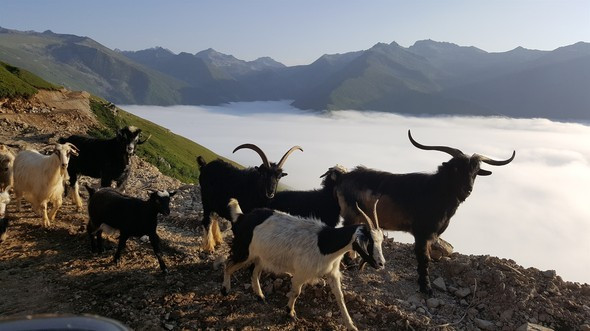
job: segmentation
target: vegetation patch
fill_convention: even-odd
[[[0,61],[0,97],[25,97],[27,98],[37,93],[38,89],[55,90],[61,88],[58,86],[50,83],[27,71]]]

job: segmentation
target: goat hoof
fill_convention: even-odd
[[[223,286],[222,285],[221,290],[222,295],[227,296],[228,294],[228,290]]]
[[[424,287],[424,288],[421,287],[419,291],[419,292],[424,294],[428,296],[430,298],[434,296],[434,292],[433,292],[432,288],[428,287]]]
[[[169,274],[169,270],[167,268],[163,268],[162,271],[163,275],[165,275]]]
[[[265,304],[267,304],[267,302],[265,298],[264,297],[256,296],[259,302]]]

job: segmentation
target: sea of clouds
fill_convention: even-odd
[[[477,178],[471,195],[460,207],[442,237],[453,245],[456,251],[464,254],[489,255],[512,259],[526,267],[535,267],[542,270],[555,269],[565,280],[590,283],[590,161],[590,125],[556,122],[544,119],[524,119],[469,117],[412,117],[386,113],[349,111],[325,112],[306,112],[291,107],[288,102],[249,102],[207,107],[187,106],[164,107],[127,105],[123,109],[161,125],[214,151],[247,166],[260,165],[260,157],[251,150],[231,151],[241,143],[254,143],[263,149],[270,160],[276,162],[291,146],[300,145],[305,151],[292,153],[283,169],[289,174],[281,182],[295,189],[319,188],[321,175],[335,163],[350,168],[360,165],[395,173],[416,172],[434,172],[440,164],[450,158],[448,154],[417,149],[408,141],[407,132],[411,128],[414,139],[425,145],[447,145],[460,149],[466,154],[478,153],[497,159],[508,159],[514,149],[517,157],[509,165],[497,167],[483,164],[482,168],[493,171],[491,176]],[[405,242],[412,242],[411,236],[394,231],[393,238]]]

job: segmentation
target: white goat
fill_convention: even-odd
[[[4,145],[0,143],[0,191],[7,187],[13,185],[13,163],[15,158],[13,153]]]
[[[221,291],[225,294],[229,293],[231,276],[234,272],[254,263],[255,267],[252,276],[252,287],[255,293],[260,299],[264,300],[259,281],[260,274],[264,270],[276,273],[287,273],[292,275],[291,290],[288,294],[288,310],[291,317],[296,318],[294,304],[304,284],[326,276],[335,297],[345,324],[348,329],[357,330],[348,313],[341,288],[341,274],[339,267],[344,254],[352,249],[357,252],[376,269],[384,268],[384,259],[381,246],[383,239],[383,234],[378,225],[376,211],[374,211],[375,227],[369,217],[360,210],[366,216],[367,224],[355,225],[335,229],[317,220],[298,217],[268,209],[256,209],[244,216],[236,199],[231,199],[229,205],[230,212],[235,229],[230,255],[224,271],[224,279]]]
[[[14,161],[14,189],[17,205],[17,211],[20,211],[21,198],[23,197],[30,202],[33,210],[43,218],[43,225],[46,227],[50,226],[50,221],[54,220],[57,212],[62,203],[62,197],[64,189],[64,180],[67,173],[68,163],[71,155],[78,156],[78,151],[76,147],[68,142],[64,144],[54,144],[51,155],[43,155],[35,150],[25,150],[18,153]],[[47,205],[50,201],[53,207],[48,218]]]

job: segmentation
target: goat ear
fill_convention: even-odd
[[[480,176],[487,176],[492,174],[492,172],[487,170],[481,169],[480,169],[477,174]]]
[[[284,177],[288,175],[288,173],[281,173],[280,178]]]

